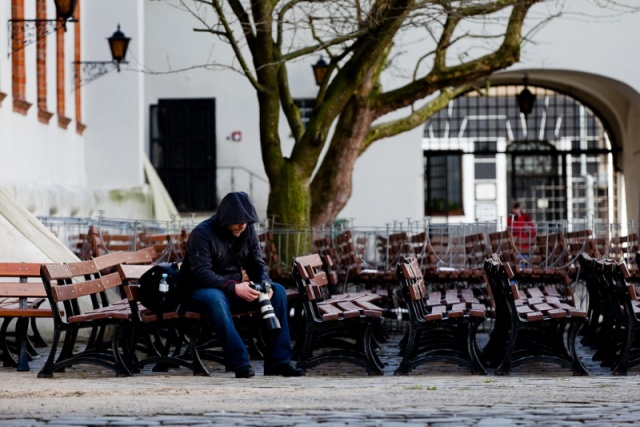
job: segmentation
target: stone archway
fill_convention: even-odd
[[[625,185],[625,182],[630,183],[640,182],[640,100],[640,94],[633,88],[623,82],[599,75],[579,71],[552,69],[522,69],[497,73],[491,79],[491,85],[522,84],[525,75],[530,86],[541,86],[567,94],[595,110],[607,128],[614,155],[613,162],[614,174],[613,178],[616,182],[616,217],[609,220],[620,223],[640,220],[640,193],[635,185]]]
[[[529,83],[527,87],[536,97],[532,110],[526,114],[521,113],[516,102],[517,95],[526,88],[521,81],[515,84],[493,85],[481,92],[473,91],[452,100],[447,107],[426,121],[423,145],[426,159],[445,153],[468,158],[462,161],[457,176],[445,175],[436,176],[427,163],[425,170],[425,189],[429,189],[436,179],[456,180],[463,183],[467,213],[470,205],[475,205],[475,220],[494,220],[509,213],[508,207],[517,201],[523,203],[526,211],[538,222],[587,219],[603,223],[616,222],[620,215],[614,168],[616,151],[610,125],[603,121],[599,113],[571,95]],[[430,206],[432,192],[425,190],[425,205]],[[481,186],[485,189],[492,185],[497,191],[477,191]],[[453,185],[446,186],[450,197]]]

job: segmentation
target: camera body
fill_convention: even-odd
[[[272,287],[271,283],[265,281],[261,283],[252,283],[251,287],[261,293],[258,299],[260,311],[264,322],[268,330],[277,330],[281,328],[279,320],[276,316],[269,296]]]
[[[251,282],[251,287],[256,290],[267,295],[268,297],[269,291],[270,293],[272,287],[271,283],[265,281],[261,283],[255,283]]]

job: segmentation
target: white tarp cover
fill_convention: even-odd
[[[4,188],[0,186],[0,262],[53,262],[58,263],[79,261],[76,255],[65,245],[30,212],[24,207]]]
[[[143,156],[144,168],[147,181],[151,189],[153,196],[154,218],[158,221],[169,221],[179,218],[179,213],[177,209],[155,169],[146,155]]]

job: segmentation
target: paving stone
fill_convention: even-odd
[[[3,427],[5,426],[10,427],[29,427],[33,426],[34,427],[43,426],[47,425],[48,422],[35,419],[26,418],[24,419],[12,419],[0,420],[0,426]]]
[[[49,426],[183,426],[187,427],[208,426],[251,426],[255,425],[292,427],[375,426],[393,427],[434,426],[500,426],[505,425],[532,426],[627,426],[636,425],[640,419],[640,405],[634,401],[640,390],[640,380],[636,372],[624,377],[613,377],[608,368],[604,368],[590,359],[591,350],[578,345],[578,351],[590,372],[589,377],[573,377],[568,369],[550,363],[530,363],[515,368],[509,376],[474,376],[452,364],[438,363],[424,365],[406,376],[394,377],[393,372],[399,361],[397,344],[402,334],[397,334],[381,347],[380,356],[386,364],[384,377],[368,377],[362,368],[342,363],[321,365],[310,370],[304,379],[262,378],[262,362],[256,361],[253,365],[259,376],[245,383],[240,383],[222,368],[212,362],[211,387],[238,387],[256,390],[256,399],[277,399],[277,393],[284,389],[301,390],[306,386],[311,386],[328,395],[345,387],[353,387],[353,398],[358,410],[285,410],[280,406],[278,410],[254,413],[211,411],[192,416],[170,415],[115,417],[44,417],[40,419],[0,416],[0,426],[34,427]],[[389,393],[415,392],[416,400],[425,404],[418,407],[388,408],[381,404],[370,410],[362,410],[361,403],[370,384],[383,381],[389,388]],[[141,382],[151,379],[161,388],[165,376],[184,378],[185,388],[201,384],[184,370],[159,375],[146,370],[136,376]],[[117,383],[110,373],[84,367],[73,372],[85,372],[90,382],[104,381],[110,387]],[[505,390],[504,402],[478,400],[471,403],[455,396],[479,395],[496,390]],[[526,402],[526,391],[545,389],[554,390],[545,401],[532,406]],[[572,390],[593,391],[593,400],[588,402],[570,401]],[[629,396],[628,402],[604,403],[597,396],[611,393]],[[441,393],[451,394],[451,401],[437,407],[430,406],[430,399]],[[31,368],[36,372],[45,358],[35,358]],[[194,397],[176,395],[175,405],[179,408],[181,397],[187,402]],[[525,399],[511,400],[518,393],[524,393]],[[486,342],[486,333],[480,333],[479,342]],[[50,382],[52,388],[57,387],[55,379]],[[0,375],[8,368],[0,368]]]

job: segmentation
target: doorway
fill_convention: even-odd
[[[566,170],[563,159],[563,155],[550,143],[545,141],[514,141],[507,146],[507,170],[508,176],[507,185],[508,195],[507,200],[508,206],[512,206],[516,202],[520,202],[525,212],[536,222],[551,222],[567,219],[567,207]]]
[[[217,208],[216,179],[216,144],[215,99],[160,99],[157,105],[150,105],[150,151],[151,161],[178,210],[182,212],[200,212],[213,211]]]

